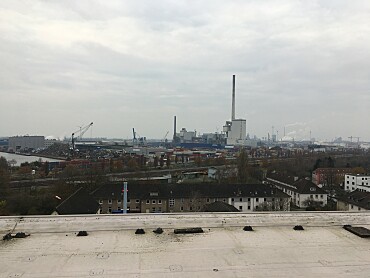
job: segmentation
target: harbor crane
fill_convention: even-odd
[[[93,124],[93,122],[91,122],[91,123],[83,127],[80,127],[80,129],[72,133],[71,137],[72,145],[72,150],[74,153],[75,149],[75,142],[78,140],[82,139],[82,137]],[[79,132],[79,135],[76,137],[74,137],[77,132]]]
[[[137,145],[144,146],[146,145],[146,137],[140,137],[140,135],[136,132],[134,128],[132,128],[133,134],[133,146]]]

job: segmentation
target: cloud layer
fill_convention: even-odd
[[[186,1],[5,1],[0,2],[0,118],[0,135],[37,134],[60,136],[68,135],[82,125],[94,121],[93,136],[130,138],[133,126],[141,136],[161,138],[172,129],[172,116],[177,115],[179,127],[205,132],[221,130],[224,122],[230,118],[231,76],[237,74],[236,116],[247,119],[247,129],[250,134],[264,137],[273,127],[282,135],[284,127],[293,122],[305,122],[304,131],[311,130],[313,137],[329,140],[336,137],[360,136],[362,140],[370,140],[370,130],[365,127],[370,115],[368,105],[370,98],[370,3],[366,1]],[[307,138],[308,134],[297,134],[297,137]]]

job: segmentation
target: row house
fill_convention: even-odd
[[[279,211],[290,211],[290,196],[277,189],[265,184],[229,184],[207,183],[200,183],[198,184],[128,184],[128,212],[146,213],[198,212],[203,210],[204,206],[208,205],[214,202],[222,202],[233,206],[241,212],[251,212],[260,210]],[[122,184],[115,183],[111,183],[102,186],[93,192],[92,194],[99,203],[101,207],[101,213],[112,213],[116,211],[120,211],[123,207]]]
[[[321,189],[308,179],[299,179],[296,177],[287,176],[276,173],[269,173],[266,179],[268,183],[277,188],[281,190],[285,193],[291,196],[291,202],[296,206],[300,208],[306,208],[311,201],[319,202],[321,206],[325,206],[327,204],[328,194],[325,190]]]
[[[356,190],[355,191],[348,193],[344,196],[341,197],[337,199],[337,210],[342,211],[361,211],[370,210],[370,192],[367,192]]]

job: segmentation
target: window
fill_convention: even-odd
[[[242,210],[244,208],[241,206],[239,206],[239,210]]]
[[[112,208],[110,206],[108,209],[108,213],[111,213],[112,212]]]
[[[323,195],[320,195],[320,198],[323,199]]]
[[[109,199],[108,202],[108,204],[112,204],[112,199]]]
[[[266,198],[264,198],[264,202],[266,202]]]
[[[181,198],[181,203],[184,203],[184,198]]]
[[[160,207],[158,207],[158,212],[162,212],[162,208]]]
[[[313,199],[313,195],[310,195],[310,198]]]
[[[190,206],[189,210],[192,211],[192,206]]]
[[[156,208],[154,207],[152,207],[152,212],[155,212],[156,210]]]
[[[121,204],[121,199],[118,199],[117,202],[119,204]]]
[[[208,197],[206,201],[207,201],[208,204],[210,201],[210,199]]]
[[[248,210],[252,209],[251,208],[251,206],[248,206]]]
[[[259,198],[256,198],[256,202],[259,202]]]
[[[127,199],[127,203],[130,203],[130,199]]]
[[[355,182],[352,182],[352,185],[355,185]]]
[[[173,207],[175,203],[175,199],[169,199],[169,206],[172,207]]]
[[[119,210],[121,210],[121,207],[116,208]]]
[[[240,198],[240,202],[242,202],[242,198]]]
[[[103,200],[99,200],[99,204],[103,204]]]
[[[152,204],[156,204],[156,200],[152,200]]]
[[[158,200],[158,204],[162,204],[162,200]]]
[[[315,195],[316,200],[318,197],[318,195]]]
[[[347,184],[349,184],[349,181],[347,181]]]
[[[353,209],[353,207],[355,206],[351,205],[351,209]]]
[[[136,201],[136,203],[140,203],[140,200],[136,199],[135,203]]]
[[[247,202],[250,202],[250,198],[246,199],[249,201]]]
[[[150,204],[150,200],[146,200],[146,204]]]
[[[258,208],[258,206],[256,206],[256,211]]]
[[[183,211],[184,209],[184,207],[182,205],[180,208],[180,211]]]
[[[226,202],[226,199],[224,197],[223,202]]]

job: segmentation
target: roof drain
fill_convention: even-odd
[[[86,236],[89,234],[85,231],[79,231],[77,235],[78,236]]]
[[[153,229],[153,233],[158,234],[162,234],[163,233],[163,229],[162,228],[158,228],[154,230]]]
[[[198,227],[194,228],[190,228],[176,229],[174,231],[175,234],[185,234],[198,233],[202,233],[204,232],[202,228]]]
[[[242,229],[245,231],[253,231],[253,230],[252,226],[246,226]]]
[[[144,229],[137,229],[135,232],[135,234],[145,234],[145,233]]]
[[[11,240],[13,238],[25,238],[31,235],[29,234],[27,234],[23,232],[18,232],[14,235],[13,235],[10,233],[7,234],[3,236],[3,240],[5,241],[6,240]]]

